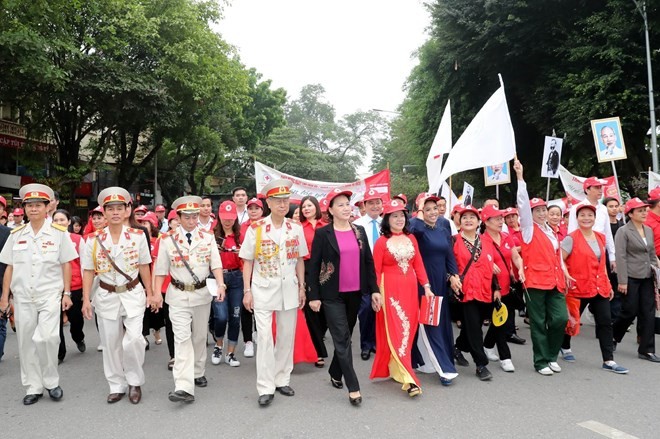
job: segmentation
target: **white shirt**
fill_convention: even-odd
[[[529,197],[527,191],[525,181],[518,180],[518,185],[517,200],[521,233],[523,240],[526,244],[530,243],[533,237],[534,229],[534,225]],[[542,225],[537,224],[539,227],[551,242],[555,251],[559,249],[559,242],[552,228],[547,223]]]
[[[611,262],[615,262],[615,246],[608,215],[607,207],[600,203],[595,204],[596,210],[596,215],[595,222],[593,226],[594,231],[604,234],[606,238],[606,246],[610,261]],[[570,233],[578,228],[576,213],[578,206],[583,205],[590,202],[586,199],[572,207],[570,211],[567,231]]]
[[[198,226],[199,228],[207,231],[211,231],[212,230],[213,218],[209,216],[209,221],[205,224],[204,225],[201,221],[201,216],[200,219],[198,221]]]
[[[373,222],[374,218],[372,218],[367,214],[355,220],[353,223],[360,226],[364,227],[365,231],[371,251],[373,252],[374,245],[375,243],[373,239]],[[382,221],[382,217],[378,216],[375,220],[378,233],[380,233],[380,226]]]
[[[249,221],[249,217],[247,212],[247,208],[246,208],[241,212],[237,210],[239,224],[242,224]]]

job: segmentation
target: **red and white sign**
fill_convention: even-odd
[[[559,167],[559,175],[563,186],[567,195],[569,205],[573,205],[585,199],[586,195],[583,188],[583,184],[586,178],[573,175],[561,165]],[[621,201],[620,195],[618,192],[615,177],[613,176],[601,178],[607,182],[603,187],[603,198],[614,197]]]
[[[430,298],[424,295],[421,299],[420,310],[419,323],[432,326],[438,326],[440,318],[440,312],[442,304],[443,297],[439,296],[434,296]]]
[[[291,189],[291,198],[299,200],[306,196],[313,196],[319,200],[323,199],[329,193],[336,188],[350,191],[354,194],[351,199],[353,203],[361,200],[367,187],[375,190],[379,192],[384,200],[390,199],[390,175],[389,170],[384,170],[360,180],[348,183],[340,183],[316,181],[299,178],[282,172],[255,161],[255,171],[256,189],[259,194],[265,185],[273,179],[278,179],[283,178],[293,182]]]

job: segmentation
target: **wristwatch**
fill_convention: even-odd
[[[66,296],[72,297],[71,296],[71,292],[68,291],[64,291],[62,294]]]

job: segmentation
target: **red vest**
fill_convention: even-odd
[[[525,276],[525,287],[546,290],[551,290],[555,288],[560,292],[565,293],[565,279],[561,264],[561,253],[559,249],[555,251],[550,240],[535,222],[534,227],[532,240],[528,243],[522,242],[522,253]]]
[[[492,303],[493,255],[495,251],[491,243],[482,239],[481,242],[482,246],[480,258],[471,264],[462,282],[462,290],[464,294],[464,302],[471,300],[475,300],[488,303]],[[461,276],[471,257],[471,253],[466,247],[461,236],[457,234],[454,246],[454,251],[458,268],[458,272]]]
[[[569,273],[576,281],[569,289],[568,296],[579,298],[590,298],[599,295],[608,298],[612,290],[607,274],[605,260],[605,236],[599,232],[595,232],[596,238],[601,253],[600,262],[596,257],[592,249],[587,242],[579,229],[569,234],[573,240],[573,247],[571,253],[565,260]]]

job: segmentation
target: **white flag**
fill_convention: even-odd
[[[447,204],[447,208],[444,216],[448,219],[450,218],[453,207],[461,203],[449,186],[445,180],[442,184],[441,189],[439,195],[445,198]]]
[[[443,155],[447,154],[451,151],[452,143],[451,118],[450,102],[449,99],[441,119],[439,127],[429,152],[426,162],[427,175],[429,186],[428,192],[433,193],[438,192],[441,187],[440,175],[442,170],[442,165]]]
[[[660,187],[660,174],[650,171],[649,170],[648,186],[648,190],[649,194],[654,188]]]
[[[503,83],[501,83],[501,87],[493,94],[473,119],[452,149],[438,180],[442,181],[459,172],[503,163],[515,158],[515,138],[508,109]]]

